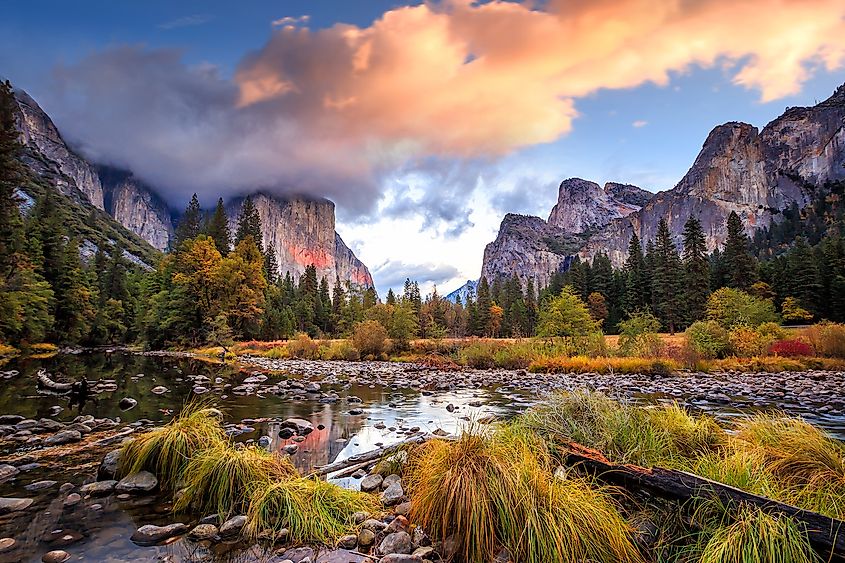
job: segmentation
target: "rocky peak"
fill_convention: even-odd
[[[639,209],[650,196],[649,192],[631,185],[608,183],[602,189],[597,183],[577,178],[569,178],[560,184],[557,203],[551,211],[548,223],[572,234],[597,231],[615,219],[626,216]]]
[[[81,197],[99,209],[104,209],[104,197],[100,179],[92,166],[68,147],[52,120],[42,109],[35,100],[22,90],[15,90],[15,97],[19,110],[17,118],[22,143],[35,154],[26,157],[26,162],[37,174],[51,181],[61,193],[76,198]]]
[[[335,231],[335,208],[332,202],[324,199],[297,197],[282,197],[259,192],[250,197],[258,212],[262,226],[262,242],[265,249],[273,247],[281,276],[289,271],[295,277],[300,276],[309,264],[315,264],[318,279],[325,276],[330,285],[334,285],[336,276],[357,286],[374,286],[369,270],[354,254]],[[243,202],[243,197],[227,203],[230,226],[234,233]]]
[[[100,167],[97,171],[103,187],[105,210],[121,224],[145,240],[156,249],[163,251],[167,249],[175,231],[168,206],[152,189],[129,172],[108,167]]]

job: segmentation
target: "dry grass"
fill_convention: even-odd
[[[565,357],[557,356],[543,356],[532,361],[528,369],[533,372],[542,373],[595,373],[606,374],[610,373],[667,375],[681,369],[681,365],[675,360],[662,358],[645,358],[603,357],[591,358],[584,356]]]

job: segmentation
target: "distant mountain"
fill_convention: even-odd
[[[505,215],[497,239],[485,248],[482,275],[489,278],[518,276],[524,283],[530,278],[541,285],[556,271],[565,270],[575,255],[589,260],[599,252],[607,253],[616,267],[624,263],[631,237],[635,232],[644,244],[655,237],[659,220],[664,217],[676,242],[680,247],[684,225],[691,216],[701,220],[709,250],[713,250],[725,242],[727,217],[733,210],[742,218],[749,234],[783,220],[784,211],[795,205],[800,208],[828,197],[832,184],[845,181],[845,88],[844,84],[828,99],[814,106],[789,108],[760,131],[747,123],[731,122],[718,126],[711,131],[690,170],[673,189],[653,195],[634,186],[610,183],[602,189],[595,183],[575,178],[564,181],[560,187],[558,200],[547,221],[537,217]]]
[[[472,293],[473,299],[477,293],[477,289],[478,281],[467,280],[463,285],[445,296],[445,300],[456,303],[459,297],[463,304],[466,304],[468,296]]]
[[[96,239],[120,240],[136,259],[151,265],[156,261],[156,252],[168,249],[172,241],[176,220],[182,209],[172,210],[155,188],[145,183],[130,171],[92,164],[69,147],[52,120],[26,92],[16,89],[15,94],[18,105],[18,126],[26,150],[24,161],[39,180],[37,187],[22,190],[33,199],[49,187],[71,200],[80,217],[97,217],[97,224],[87,226],[83,238],[89,242],[88,247],[97,247]],[[309,263],[315,264],[319,276],[325,276],[333,287],[336,277],[358,286],[373,286],[373,281],[368,269],[354,254],[335,231],[335,209],[333,203],[325,199],[287,198],[260,193],[253,196],[262,220],[264,247],[274,247],[281,275],[288,271],[298,277]],[[227,204],[227,209],[234,224],[242,199],[234,199]]]

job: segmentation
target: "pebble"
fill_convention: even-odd
[[[43,443],[48,446],[61,445],[80,441],[82,438],[82,433],[77,430],[62,430],[45,439]]]
[[[15,546],[17,542],[12,538],[7,537],[0,539],[0,553],[2,553],[11,550]]]
[[[153,545],[171,537],[185,533],[188,527],[182,523],[175,523],[167,526],[144,525],[137,529],[132,535],[130,539],[134,542],[141,545]]]
[[[188,534],[189,537],[194,540],[206,540],[214,538],[219,532],[218,528],[212,524],[199,524],[191,530]]]
[[[81,495],[77,493],[72,493],[67,496],[63,502],[63,506],[73,506],[77,504],[81,499]]]
[[[70,559],[70,554],[65,551],[61,550],[56,550],[46,553],[42,558],[42,563],[64,563]]]

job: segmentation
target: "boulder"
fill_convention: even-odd
[[[131,409],[138,405],[137,401],[133,398],[129,397],[125,397],[121,399],[118,405],[121,410],[126,411]]]
[[[6,537],[1,539],[0,540],[0,553],[4,553],[13,549],[17,542],[12,538]]]
[[[236,515],[229,519],[220,526],[219,533],[222,537],[227,537],[237,535],[239,534],[247,522],[247,517],[243,515]]]
[[[361,482],[360,487],[361,491],[366,492],[370,492],[375,491],[380,489],[383,481],[383,477],[378,474],[370,474],[365,477]]]
[[[29,498],[19,498],[5,497],[0,499],[0,514],[4,514],[12,512],[16,512],[24,510],[33,504],[33,499]]]
[[[215,525],[211,524],[199,524],[188,533],[188,537],[194,540],[209,540],[215,537],[219,531]]]
[[[21,471],[19,469],[11,465],[7,464],[0,464],[0,484],[12,478],[17,475]]]
[[[366,548],[372,545],[375,541],[375,534],[372,530],[366,529],[362,529],[358,535],[357,542],[360,547]]]
[[[99,480],[109,480],[114,478],[116,473],[120,458],[122,449],[115,449],[106,454],[101,463],[98,469],[97,478]]]
[[[338,545],[340,548],[350,550],[355,548],[358,542],[358,537],[354,534],[349,534],[341,537],[338,541]]]
[[[132,542],[141,545],[153,545],[176,535],[184,534],[188,528],[184,523],[175,523],[167,526],[144,525],[137,529],[130,538]]]
[[[312,432],[314,428],[310,421],[300,418],[289,418],[281,423],[281,428],[289,428],[295,430],[296,433],[303,436]]]
[[[120,480],[115,487],[116,491],[123,493],[137,494],[148,493],[154,490],[158,484],[157,478],[149,472],[142,471],[128,476]]]
[[[70,554],[65,551],[61,550],[53,550],[43,555],[41,559],[43,563],[64,563],[70,559]]]
[[[43,443],[48,446],[62,445],[68,443],[77,442],[82,439],[82,435],[80,431],[76,430],[62,430],[45,439]]]
[[[412,550],[412,543],[411,536],[407,533],[403,531],[386,535],[379,546],[379,553],[386,555],[393,554],[410,554]]]
[[[400,482],[395,482],[382,492],[381,497],[382,503],[386,506],[394,506],[401,503],[405,498],[404,491]]]
[[[380,563],[415,563],[422,562],[423,558],[419,556],[411,554],[390,554],[380,559]]]
[[[93,497],[109,495],[113,493],[116,485],[117,485],[117,481],[113,480],[107,480],[86,484],[80,487],[80,493],[84,495],[89,495]]]
[[[57,481],[49,480],[41,480],[29,484],[24,487],[27,491],[34,492],[40,491],[51,488],[58,484]]]

